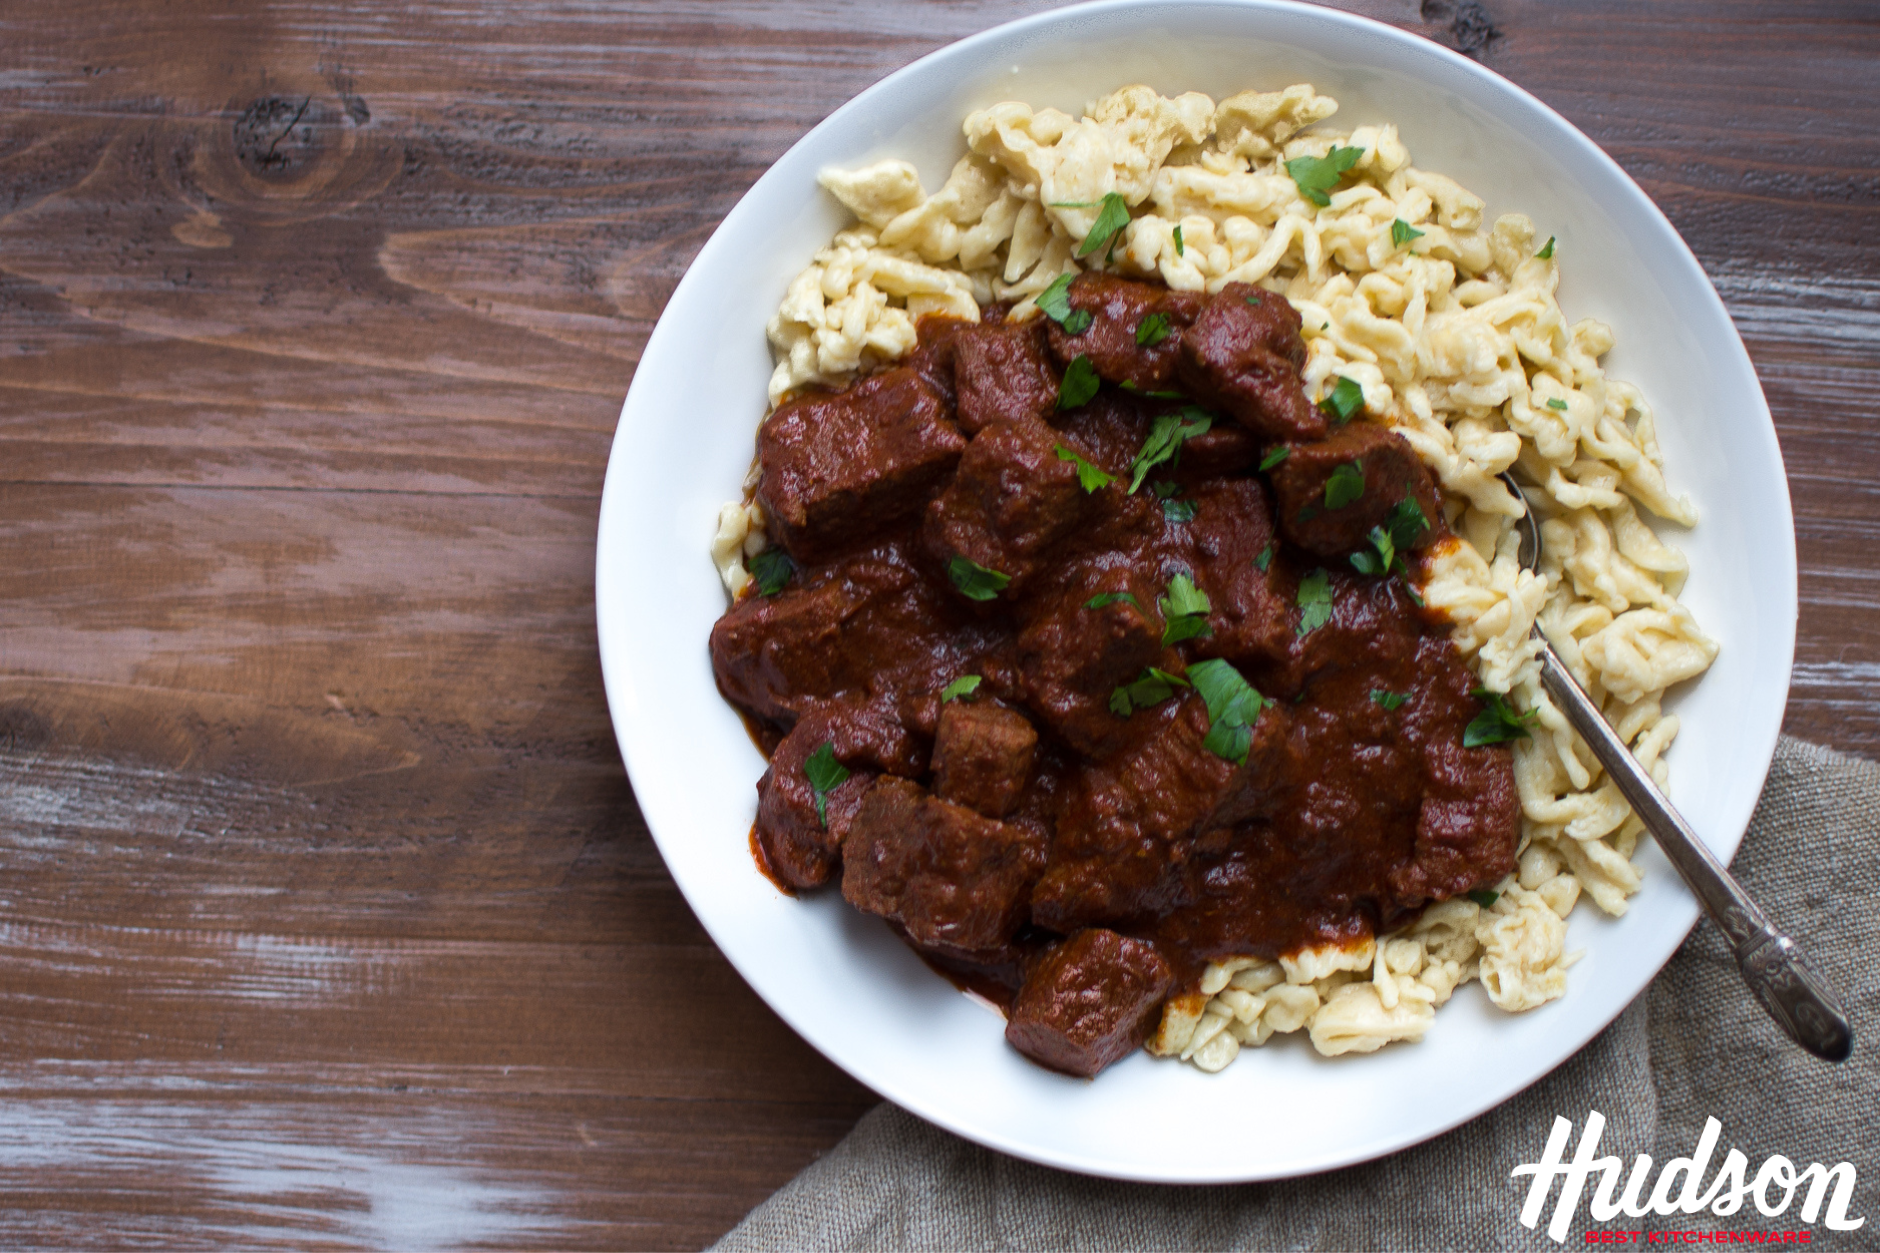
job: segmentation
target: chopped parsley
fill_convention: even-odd
[[[1103,593],[1093,597],[1084,604],[1086,609],[1095,610],[1107,607],[1113,604],[1125,602],[1141,610],[1140,602],[1129,591],[1119,592]]]
[[[1526,725],[1538,718],[1539,709],[1531,709],[1523,713],[1516,713],[1507,703],[1502,695],[1485,689],[1475,689],[1471,694],[1484,703],[1485,708],[1465,729],[1463,742],[1465,747],[1476,747],[1531,737]]]
[[[1319,401],[1319,408],[1340,425],[1348,421],[1363,408],[1364,400],[1361,386],[1353,380],[1339,375],[1335,386]]]
[[[1382,689],[1373,689],[1370,693],[1370,699],[1388,711],[1395,711],[1410,700],[1410,695],[1390,692]]]
[[[1371,528],[1368,536],[1374,552],[1361,551],[1350,555],[1351,564],[1361,573],[1382,575],[1394,571],[1409,577],[1401,552],[1413,547],[1415,542],[1431,524],[1414,498],[1406,496],[1393,509],[1385,525]]]
[[[1060,383],[1057,406],[1060,410],[1080,407],[1096,395],[1100,385],[1100,380],[1094,367],[1086,355],[1078,353],[1067,367]]]
[[[1134,709],[1148,708],[1167,700],[1179,688],[1190,688],[1189,680],[1153,667],[1145,667],[1141,676],[1132,683],[1115,688],[1109,702],[1110,711],[1126,718]]]
[[[1392,510],[1386,524],[1391,539],[1397,549],[1410,549],[1423,532],[1430,530],[1431,523],[1414,497],[1407,494]],[[1406,483],[1406,493],[1411,487]]]
[[[1011,576],[978,564],[963,556],[955,555],[948,565],[948,576],[962,594],[975,601],[990,601],[1011,582]]]
[[[1074,463],[1079,483],[1087,493],[1093,493],[1115,481],[1115,477],[1105,472],[1071,449],[1061,444],[1055,447],[1056,456],[1061,460]]]
[[[1162,505],[1165,518],[1169,523],[1184,524],[1192,521],[1197,514],[1197,502],[1170,497],[1163,499]]]
[[[1391,240],[1395,248],[1403,248],[1413,240],[1423,236],[1424,232],[1416,229],[1400,218],[1393,220],[1391,227]]]
[[[1556,237],[1550,236],[1547,242],[1540,251],[1535,254],[1538,259],[1547,260],[1552,259],[1555,251]]]
[[[969,674],[959,677],[942,689],[939,700],[944,703],[971,696],[979,687],[983,681],[982,676]]]
[[[1166,313],[1156,312],[1147,315],[1140,321],[1135,330],[1135,341],[1138,347],[1152,347],[1164,341],[1169,335],[1170,319]]]
[[[1067,272],[1060,275],[1035,298],[1035,303],[1039,310],[1054,321],[1061,324],[1072,310],[1068,298],[1068,289],[1075,277],[1075,273]]]
[[[775,595],[791,580],[795,572],[795,564],[781,548],[768,547],[749,558],[746,564],[755,583],[757,592],[766,597]]]
[[[1275,552],[1275,544],[1270,542],[1254,559],[1253,565],[1263,573],[1268,571]]]
[[[1094,315],[1087,310],[1075,309],[1060,323],[1066,333],[1073,336],[1079,335],[1089,328],[1094,320]]]
[[[1303,197],[1319,207],[1329,206],[1329,190],[1335,187],[1343,176],[1364,153],[1362,147],[1334,147],[1323,157],[1304,156],[1285,162],[1285,168]]]
[[[1250,296],[1245,298],[1245,303],[1252,307],[1261,307],[1263,302],[1261,296]]]
[[[1127,204],[1121,195],[1113,192],[1103,195],[1098,214],[1076,255],[1082,258],[1102,249],[1129,224],[1130,218]]]
[[[826,800],[828,795],[850,778],[850,772],[835,759],[832,741],[825,741],[804,761],[804,774],[812,789],[819,821],[826,830]]]
[[[1465,894],[1473,902],[1485,909],[1493,906],[1499,899],[1499,893],[1492,890],[1475,889]]]
[[[1324,505],[1329,510],[1341,509],[1356,501],[1363,495],[1365,487],[1364,470],[1360,461],[1354,460],[1335,466],[1325,482],[1323,492]]]
[[[1558,410],[1564,411],[1568,409],[1568,404],[1564,399],[1556,398],[1549,398],[1546,402],[1547,407]]]
[[[1211,727],[1202,745],[1218,757],[1238,765],[1245,761],[1251,744],[1252,729],[1267,702],[1230,663],[1221,659],[1208,659],[1189,666],[1186,674],[1206,704]]]
[[[1290,454],[1290,448],[1285,445],[1280,445],[1268,451],[1263,457],[1258,467],[1259,471],[1263,472],[1274,468],[1286,459]]]
[[[1185,405],[1178,411],[1156,417],[1149,436],[1131,465],[1132,475],[1129,491],[1132,495],[1139,489],[1149,472],[1158,466],[1175,460],[1184,441],[1207,432],[1212,427],[1213,417],[1194,405]]]
[[[1401,563],[1401,557],[1396,551],[1396,547],[1390,534],[1383,526],[1372,527],[1367,536],[1375,551],[1360,551],[1351,553],[1350,564],[1361,573],[1376,575],[1386,574]]]
[[[1181,257],[1185,256],[1185,250],[1182,227],[1178,224],[1173,227],[1172,234],[1177,257]]]
[[[1301,611],[1300,621],[1296,633],[1301,638],[1326,624],[1332,616],[1333,597],[1327,572],[1322,569],[1316,569],[1300,580],[1296,602]]]
[[[1157,601],[1164,616],[1165,624],[1162,643],[1165,647],[1191,638],[1204,637],[1212,634],[1211,626],[1206,622],[1206,614],[1211,611],[1211,603],[1207,595],[1196,587],[1190,575],[1185,572],[1179,572],[1170,578],[1167,595]]]

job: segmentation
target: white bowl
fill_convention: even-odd
[[[1421,1141],[1492,1107],[1555,1067],[1613,1019],[1646,985],[1693,925],[1697,905],[1654,846],[1641,854],[1646,884],[1619,921],[1576,911],[1568,945],[1586,949],[1565,998],[1523,1015],[1503,1015],[1471,984],[1443,1010],[1425,1041],[1355,1058],[1321,1060],[1296,1036],[1247,1053],[1218,1077],[1138,1053],[1088,1083],[1047,1073],[1005,1046],[998,1018],[929,971],[876,920],[851,911],[834,891],[801,900],[782,896],[754,867],[748,841],[763,760],[714,684],[705,641],[726,600],[707,552],[718,505],[740,495],[772,365],[762,330],[789,282],[846,217],[814,181],[818,170],[893,155],[913,160],[932,190],[964,150],[959,125],[970,109],[1013,98],[1077,113],[1094,97],[1131,82],[1216,96],[1307,81],[1341,102],[1336,126],[1395,121],[1419,168],[1447,174],[1487,199],[1490,214],[1518,209],[1559,240],[1564,310],[1609,321],[1618,335],[1608,372],[1639,384],[1656,408],[1672,488],[1691,492],[1704,521],[1680,542],[1693,568],[1683,599],[1723,648],[1711,672],[1676,698],[1684,727],[1672,754],[1672,798],[1718,856],[1729,858],[1747,825],[1773,753],[1789,685],[1797,602],[1792,516],[1775,432],[1750,362],[1717,295],[1672,226],[1612,160],[1547,106],[1482,67],[1419,38],[1355,16],[1273,0],[1110,0],[1022,19],[941,50],[882,80],[813,129],[755,184],[702,250],[660,318],[630,387],[608,466],[596,569],[599,640],[610,708],[638,802],[675,879],[713,939],[760,995],[815,1047],[881,1095],[972,1140],[1049,1165],[1111,1177],[1178,1182],[1257,1180],[1303,1174],[1370,1158]]]

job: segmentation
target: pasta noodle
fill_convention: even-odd
[[[969,150],[931,197],[911,164],[893,160],[821,175],[821,183],[856,216],[794,281],[767,330],[778,362],[768,390],[772,406],[804,385],[841,386],[912,349],[917,318],[931,312],[976,319],[985,304],[1008,301],[1012,319],[1036,316],[1033,299],[1060,275],[1094,267],[1195,291],[1253,282],[1288,298],[1303,317],[1308,393],[1316,400],[1345,378],[1361,387],[1366,408],[1402,435],[1442,482],[1455,538],[1425,559],[1421,595],[1454,624],[1453,638],[1487,688],[1536,713],[1531,735],[1513,748],[1523,819],[1519,868],[1489,905],[1465,898],[1432,905],[1408,928],[1355,947],[1312,949],[1271,962],[1249,957],[1209,966],[1198,992],[1170,1000],[1149,1050],[1216,1071],[1275,1034],[1303,1031],[1321,1054],[1362,1053],[1422,1037],[1458,985],[1479,979],[1492,1004],[1516,1013],[1564,994],[1566,918],[1583,894],[1607,914],[1622,914],[1641,880],[1631,858],[1642,827],[1540,686],[1535,624],[1659,782],[1679,723],[1660,704],[1667,687],[1703,673],[1718,651],[1677,599],[1688,565],[1640,513],[1686,528],[1697,521],[1691,502],[1667,487],[1651,407],[1634,386],[1606,378],[1599,363],[1614,335],[1599,321],[1568,322],[1555,298],[1559,258],[1525,215],[1484,219],[1485,202],[1446,176],[1416,169],[1394,125],[1364,125],[1346,134],[1318,128],[1339,106],[1305,84],[1275,92],[1167,98],[1139,85],[1100,98],[1082,117],[1008,101],[968,115],[963,127]],[[722,512],[712,555],[734,596],[747,578],[741,560],[764,546],[762,513],[741,502]],[[1543,532],[1545,557],[1537,573],[1520,568],[1518,522],[1525,508],[1497,476],[1513,468],[1525,481]],[[1315,204],[1285,163],[1338,150],[1350,163],[1340,185]],[[1129,205],[1131,220],[1106,254],[1075,257],[1108,193]]]

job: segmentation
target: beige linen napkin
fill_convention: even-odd
[[[1054,1171],[973,1145],[885,1103],[870,1113],[843,1142],[751,1214],[716,1247],[723,1250],[1029,1249],[1588,1248],[1585,1231],[1807,1232],[1829,1248],[1880,1248],[1880,1070],[1873,1038],[1880,1016],[1880,766],[1785,737],[1733,869],[1839,992],[1857,1033],[1854,1057],[1838,1067],[1816,1060],[1785,1040],[1742,989],[1729,951],[1714,927],[1702,921],[1648,990],[1593,1042],[1533,1087],[1460,1129],[1385,1159],[1303,1179],[1241,1186],[1177,1187],[1115,1183]],[[1533,1231],[1518,1222],[1530,1180],[1510,1178],[1516,1164],[1539,1161],[1557,1115],[1573,1120],[1576,1145],[1592,1109],[1608,1119],[1598,1152],[1618,1156],[1628,1172],[1641,1152],[1659,1163],[1691,1154],[1710,1116],[1723,1124],[1706,1185],[1731,1146],[1743,1150],[1751,1177],[1771,1154],[1782,1154],[1796,1164],[1853,1162],[1858,1179],[1846,1217],[1868,1216],[1864,1227],[1844,1233],[1801,1220],[1802,1192],[1780,1217],[1764,1217],[1750,1199],[1734,1215],[1591,1221],[1585,1199],[1562,1246],[1546,1236],[1559,1185]]]

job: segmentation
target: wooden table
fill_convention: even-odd
[[[637,813],[602,700],[591,610],[598,494],[618,406],[652,322],[697,248],[750,182],[809,127],[865,85],[936,46],[1050,2],[395,3],[330,0],[3,0],[0,40],[0,1244],[673,1247],[704,1245],[836,1140],[874,1099],[782,1027],[720,958],[673,887]],[[1880,489],[1880,361],[1880,4],[1375,0],[1364,10],[1467,50],[1553,105],[1610,151],[1672,217],[1731,306],[1776,412],[1797,507],[1804,607],[1788,729],[1859,753],[1880,751]]]

